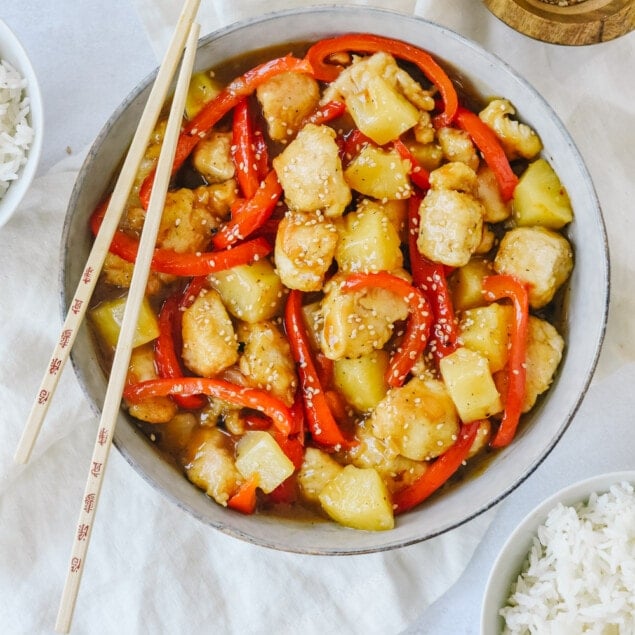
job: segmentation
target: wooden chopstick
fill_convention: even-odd
[[[133,341],[142,300],[144,296],[154,250],[171,174],[188,89],[197,48],[200,26],[195,23],[190,30],[174,94],[150,200],[144,223],[119,337],[114,357],[81,508],[65,584],[55,628],[57,632],[65,633],[69,631],[99,497],[109,451],[113,437],[130,359]]]
[[[140,164],[166,98],[184,48],[185,42],[200,5],[200,0],[186,0],[180,15],[171,41],[160,67],[110,200],[102,223],[92,247],[51,357],[38,390],[14,457],[17,463],[27,463],[47,412],[86,311],[109,248],[134,182]]]

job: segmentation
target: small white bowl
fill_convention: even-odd
[[[484,593],[481,612],[481,635],[497,635],[503,632],[504,620],[498,613],[506,604],[511,592],[511,586],[517,579],[523,569],[539,527],[544,524],[550,512],[560,503],[565,506],[572,506],[580,502],[586,502],[594,492],[599,493],[607,492],[611,486],[624,482],[635,483],[635,471],[621,471],[594,476],[566,487],[548,498],[532,510],[513,531],[503,546],[491,570]]]
[[[26,92],[30,102],[30,111],[28,117],[29,124],[34,129],[34,137],[27,154],[27,161],[21,168],[17,179],[13,181],[4,195],[0,200],[0,227],[5,224],[12,215],[20,203],[34,178],[39,162],[41,154],[43,134],[43,110],[41,94],[38,80],[26,51],[6,23],[0,20],[0,59],[10,63],[27,81]]]

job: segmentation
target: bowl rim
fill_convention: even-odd
[[[29,122],[34,132],[34,139],[27,153],[27,161],[21,168],[17,179],[10,185],[5,194],[0,200],[0,228],[4,225],[15,212],[29,188],[34,178],[40,162],[44,132],[44,116],[42,95],[38,78],[27,52],[20,40],[4,20],[0,19],[0,45],[7,43],[10,50],[6,51],[0,50],[0,58],[9,61],[21,74],[26,80],[27,84],[26,91],[30,101]]]
[[[565,126],[551,106],[534,87],[506,62],[476,42],[446,27],[420,17],[384,8],[347,5],[325,5],[276,11],[236,22],[210,33],[199,41],[199,47],[210,45],[226,36],[247,27],[261,26],[265,23],[291,17],[306,19],[307,15],[340,13],[345,16],[368,14],[378,18],[397,18],[415,26],[423,25],[438,32],[439,36],[447,37],[455,45],[475,52],[489,63],[501,69],[531,97],[547,116],[573,156],[577,168],[585,178],[585,193],[594,213],[602,256],[602,288],[605,294],[599,309],[602,318],[598,319],[595,344],[584,375],[579,383],[579,394],[568,403],[566,412],[562,413],[560,426],[543,447],[541,453],[523,474],[509,481],[499,493],[459,519],[444,520],[435,530],[407,537],[384,538],[370,545],[366,542],[354,547],[311,548],[304,546],[297,548],[288,546],[278,538],[268,539],[253,536],[240,527],[233,526],[232,521],[216,520],[204,516],[174,493],[163,488],[156,478],[146,473],[139,460],[119,439],[116,431],[114,441],[116,448],[140,476],[171,501],[206,524],[229,535],[266,547],[292,552],[325,555],[346,555],[376,552],[403,547],[440,535],[468,522],[496,505],[514,490],[537,469],[559,441],[579,408],[595,371],[606,329],[610,296],[610,265],[606,230],[598,198],[586,166],[578,149]],[[107,136],[111,127],[148,86],[156,74],[156,69],[145,77],[116,109],[103,127],[92,146],[80,171],[69,202],[69,212],[77,204],[83,178],[90,171],[91,163]],[[71,230],[71,219],[68,213],[64,223],[60,255],[63,265],[60,270],[60,303],[62,314],[66,313],[65,281],[66,271],[65,250]],[[74,352],[71,356],[74,369],[82,388],[95,412],[99,414],[99,408],[88,390],[86,375]],[[336,27],[329,30],[334,34],[353,30]],[[318,37],[328,37],[323,27]]]
[[[561,502],[565,507],[585,502],[594,493],[605,493],[613,486],[625,481],[635,486],[635,470],[621,470],[610,472],[602,472],[566,485],[533,507],[515,526],[501,547],[491,567],[482,597],[480,625],[481,633],[485,635],[502,632],[503,618],[497,614],[504,605],[500,603],[508,597],[511,585],[516,579],[524,566],[538,528],[543,525],[551,511]],[[506,589],[506,596],[501,595]]]

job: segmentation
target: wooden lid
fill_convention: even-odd
[[[635,2],[631,0],[583,0],[573,4],[573,0],[558,0],[564,5],[571,3],[569,7],[541,0],[483,0],[486,7],[497,17],[516,30],[530,37],[550,43],[566,45],[586,45],[608,41],[630,32],[635,28]]]

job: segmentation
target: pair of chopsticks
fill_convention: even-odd
[[[110,200],[100,229],[96,237],[52,355],[27,421],[15,455],[15,462],[27,463],[88,305],[135,179],[140,164],[158,119],[180,60],[181,63],[150,200],[147,211],[102,411],[83,498],[55,628],[58,633],[69,633],[109,452],[111,446],[130,360],[133,339],[146,286],[172,169],[187,93],[195,59],[200,28],[194,21],[201,0],[185,0],[171,41],[160,67]]]

